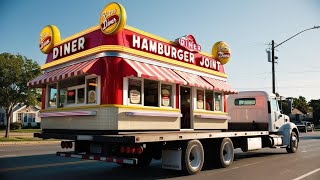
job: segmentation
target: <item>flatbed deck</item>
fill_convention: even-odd
[[[112,135],[90,135],[82,134],[84,135],[78,134],[76,135],[72,134],[50,133],[37,133],[33,136],[46,139],[53,138],[57,139],[80,140],[84,140],[102,142],[115,142],[138,143],[154,142],[169,141],[183,140],[198,139],[218,138],[233,137],[256,136],[266,135],[270,135],[268,131],[233,131],[221,132],[214,130],[198,130],[194,131],[186,130],[176,131],[154,132],[155,131],[149,132],[128,132]]]

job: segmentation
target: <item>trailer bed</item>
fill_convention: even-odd
[[[102,142],[106,142],[139,143],[153,142],[170,141],[182,140],[199,139],[217,138],[234,137],[257,136],[265,135],[269,135],[269,131],[231,131],[223,132],[211,130],[205,130],[187,131],[184,130],[180,131],[176,131],[154,132],[156,131],[148,132],[126,132],[117,134],[109,135],[97,135],[75,134],[48,133],[35,133],[35,137],[46,139],[54,138],[57,139],[78,140],[82,140]]]

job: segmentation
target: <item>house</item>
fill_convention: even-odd
[[[305,114],[298,110],[299,109],[294,108],[290,114],[289,116],[291,121],[293,122],[297,122],[306,121],[310,119],[312,119],[312,113],[309,113]]]
[[[37,124],[41,122],[41,118],[39,116],[39,112],[41,108],[40,108],[36,106],[31,106],[27,107],[26,105],[16,105],[13,109],[13,111],[11,115],[10,120],[11,123],[18,122],[22,123],[22,126],[37,126]],[[0,108],[0,126],[5,126],[6,124],[6,117],[5,110],[2,108]]]

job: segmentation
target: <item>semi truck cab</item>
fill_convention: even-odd
[[[284,124],[291,122],[288,116],[281,113],[277,99],[275,94],[269,93],[262,91],[244,91],[237,94],[233,94],[228,96],[227,105],[228,103],[227,110],[228,114],[231,118],[229,121],[229,130],[261,130],[268,131],[272,133],[275,133],[279,131]]]

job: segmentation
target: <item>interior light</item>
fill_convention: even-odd
[[[95,83],[89,83],[89,86],[97,86],[97,84]]]

